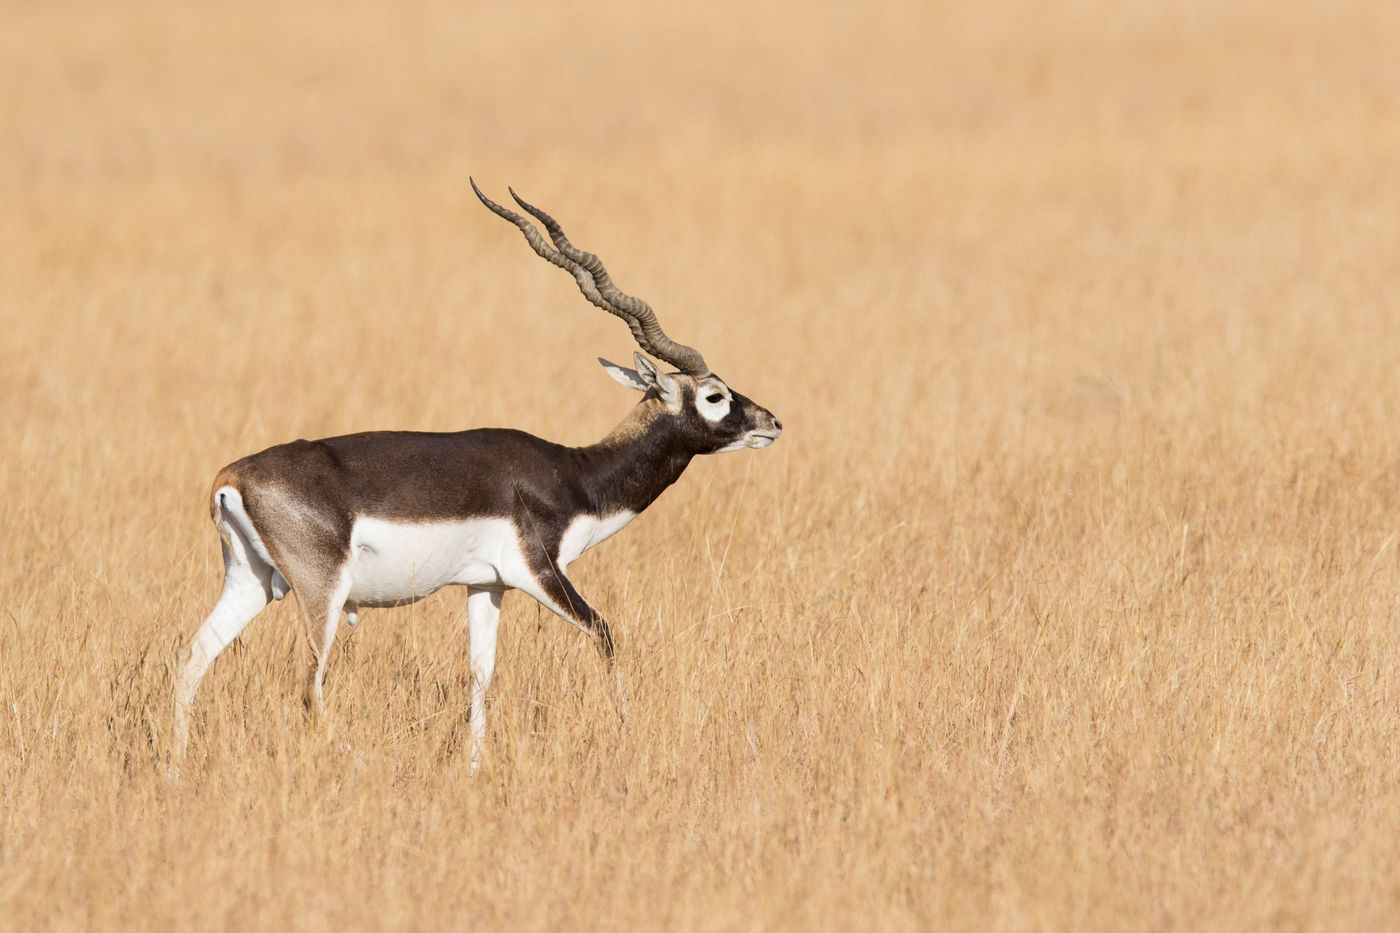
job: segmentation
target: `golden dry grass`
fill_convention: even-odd
[[[607,1],[578,6],[25,4],[4,11],[0,41],[0,719],[0,927],[833,928],[1368,928],[1400,909],[1400,636],[1400,375],[1394,347],[1400,316],[1400,17],[1394,4],[945,4],[729,3],[670,7]],[[266,612],[205,679],[186,783],[163,780],[174,656],[216,597],[219,555],[203,497],[219,465],[276,441],[366,429],[514,425],[569,443],[599,438],[632,403],[592,362],[629,353],[628,336],[469,197],[469,171],[498,193],[508,182],[550,208],[735,385],[777,411],[789,430],[773,450],[702,461],[638,523],[578,566],[576,579],[618,629],[634,717],[625,731],[610,710],[607,679],[584,640],[519,596],[507,597],[487,770],[468,779],[461,592],[367,617],[336,644],[325,731],[300,723],[295,619],[285,603]]]

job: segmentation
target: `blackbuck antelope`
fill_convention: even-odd
[[[570,273],[589,302],[625,321],[642,349],[680,370],[668,374],[639,352],[633,370],[599,359],[614,380],[644,396],[612,433],[594,445],[572,448],[511,429],[475,429],[455,433],[375,432],[284,444],[236,461],[218,472],[211,491],[211,515],[221,540],[226,575],[217,605],[199,628],[176,677],[173,735],[175,763],[187,747],[190,710],[199,682],[218,655],[268,603],[293,591],[298,599],[311,658],[304,696],[309,713],[324,712],[323,679],[342,611],[353,626],[360,610],[409,604],[449,585],[466,585],[471,687],[470,723],[473,768],[480,758],[485,729],[483,701],[494,665],[502,593],[519,589],[588,635],[611,666],[615,642],[607,624],[576,590],[565,574],[573,561],[623,528],[679,477],[694,456],[771,445],[782,433],[779,419],[713,374],[700,353],[667,337],[647,302],[621,292],[597,256],[574,247],[554,218],[510,192],[516,203],[548,231],[552,247],[529,220],[487,198],[472,181],[472,188],[485,206],[519,228],[536,254]]]

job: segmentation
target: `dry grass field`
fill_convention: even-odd
[[[1400,909],[1400,69],[1400,9],[1394,3],[993,3],[165,4],[13,3],[0,18],[0,928],[1148,929],[1373,928]],[[518,594],[506,598],[487,767],[468,776],[463,591],[367,616],[335,644],[324,728],[302,722],[296,616],[290,600],[263,613],[204,680],[185,781],[165,780],[174,659],[219,592],[219,551],[204,499],[215,470],[236,457],[288,439],[372,429],[510,425],[578,445],[599,439],[634,403],[593,361],[630,355],[630,337],[471,198],[468,173],[499,195],[508,183],[550,210],[731,382],[781,416],[787,433],[773,449],[703,459],[633,527],[576,565],[580,589],[614,622],[633,715],[619,723],[606,675],[587,641]]]

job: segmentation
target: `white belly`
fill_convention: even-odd
[[[348,600],[365,606],[390,605],[423,597],[448,584],[509,585],[506,581],[518,575],[525,567],[515,527],[508,519],[480,519],[452,522],[412,523],[369,518],[356,519],[351,534],[351,554],[348,567],[352,582]]]

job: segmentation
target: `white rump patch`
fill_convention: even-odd
[[[479,519],[450,522],[413,523],[363,517],[356,520],[351,531],[351,556],[347,568],[352,579],[349,601],[368,607],[382,607],[411,601],[428,595],[446,585],[514,586],[516,580],[531,579],[513,522],[503,518]]]
[[[244,507],[241,495],[237,489],[231,486],[225,485],[214,491],[214,499],[225,520],[235,524],[256,556],[269,566],[275,566],[270,554],[253,524]],[[240,559],[247,563],[248,555],[241,555]],[[234,547],[242,547],[241,542],[234,542]]]
[[[571,563],[587,550],[601,543],[623,528],[635,517],[636,513],[624,510],[607,516],[582,515],[574,519],[566,529],[562,537],[556,562],[561,573]]]

